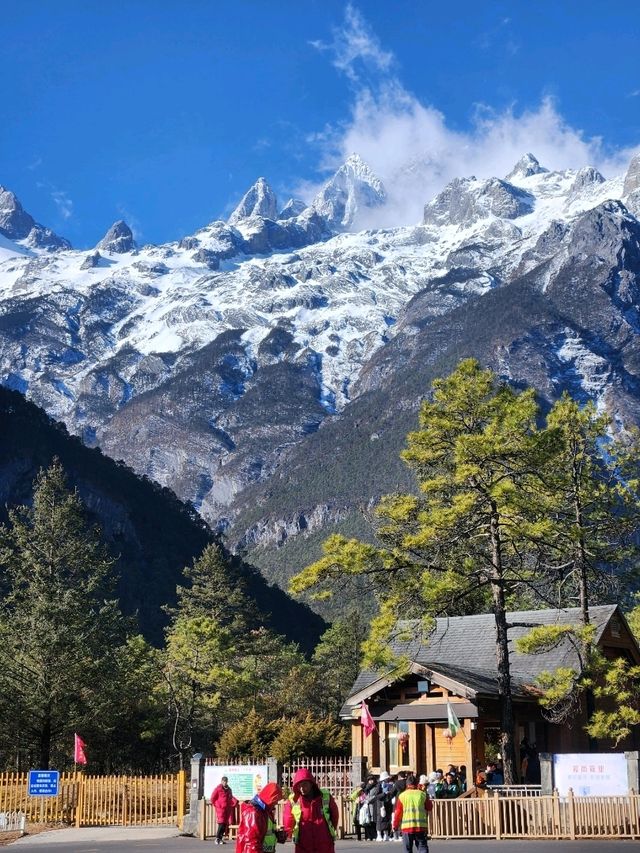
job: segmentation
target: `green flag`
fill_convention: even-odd
[[[455,737],[458,732],[461,728],[461,724],[452,707],[449,701],[447,702],[448,727],[451,733],[452,737]]]

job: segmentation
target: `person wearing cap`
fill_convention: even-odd
[[[406,853],[412,853],[415,844],[417,853],[428,853],[427,832],[427,814],[432,808],[432,803],[425,791],[419,790],[417,786],[417,780],[415,774],[409,774],[405,790],[398,796],[393,816],[393,829],[401,829],[403,842]]]
[[[390,775],[387,771],[382,771],[379,776],[379,780],[375,787],[371,792],[369,796],[374,816],[376,832],[376,841],[381,842],[390,840],[389,836],[391,829],[391,821],[393,809],[392,800],[395,793],[395,787]]]
[[[215,844],[220,845],[224,843],[223,839],[232,820],[234,809],[238,804],[238,800],[233,796],[233,792],[228,783],[228,776],[222,776],[220,784],[213,790],[210,801],[216,810],[217,832]]]
[[[277,841],[284,843],[286,836],[285,830],[275,830],[274,811],[276,805],[283,797],[283,793],[280,787],[275,783],[268,783],[251,800],[243,802],[240,809],[240,820],[236,842],[236,853],[274,853]]]
[[[285,805],[283,819],[285,830],[295,843],[295,853],[334,853],[339,815],[337,804],[328,790],[320,788],[311,772],[306,768],[300,768],[294,775],[292,786],[293,791]]]

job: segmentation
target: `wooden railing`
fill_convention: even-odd
[[[505,796],[495,793],[489,797],[434,801],[430,822],[430,832],[433,838],[461,838],[465,837],[507,839],[561,839],[617,837],[634,839],[640,837],[640,796],[634,794],[624,797],[574,797],[571,791],[568,797],[562,798],[555,794],[551,796]]]
[[[28,792],[28,773],[0,773],[0,812],[21,812],[31,821],[74,824],[78,827],[114,825],[133,826],[158,825],[181,825],[186,805],[185,772],[152,776],[88,776],[82,773],[61,774],[58,797],[29,797]]]
[[[429,823],[429,834],[435,839],[476,838],[481,839],[521,839],[640,838],[640,796],[634,794],[624,797],[576,797],[570,792],[568,797],[550,796],[506,796],[495,793],[489,796],[434,801]],[[342,838],[353,833],[353,805],[350,798],[339,795],[335,797],[339,810],[338,836]],[[203,840],[214,836],[216,828],[214,809],[207,803],[202,803],[200,836]],[[276,809],[276,823],[281,826],[283,802]],[[230,835],[235,838],[237,827],[232,826]]]

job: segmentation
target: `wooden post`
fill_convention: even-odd
[[[178,772],[177,777],[177,825],[179,829],[183,829],[183,822],[186,809],[186,771],[183,769]]]
[[[200,801],[199,828],[199,838],[201,841],[205,841],[206,835],[206,816],[207,802],[205,798]]]
[[[416,722],[409,722],[409,742],[408,746],[409,760],[409,767],[417,774],[421,768],[420,767],[418,749],[418,727]],[[398,761],[403,763],[402,753],[399,748],[399,754]]]
[[[569,787],[567,801],[568,814],[569,828],[569,836],[571,840],[576,840],[575,819],[575,806],[573,790]]]
[[[436,768],[435,759],[434,741],[433,730],[433,726],[430,724],[425,724],[424,729],[426,753],[426,770],[428,771],[432,768]]]
[[[562,838],[562,829],[560,815],[560,797],[557,789],[553,789],[552,806],[553,821],[555,832],[555,838]]]
[[[493,796],[494,796],[494,804],[495,826],[495,834],[496,840],[501,840],[501,817],[500,798],[498,792],[496,791]]]
[[[82,814],[84,795],[84,777],[82,772],[76,774],[76,780],[77,788],[76,803],[75,824],[76,828],[80,828],[82,820]]]

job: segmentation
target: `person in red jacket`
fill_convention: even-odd
[[[223,776],[219,785],[213,790],[210,802],[214,806],[216,813],[216,818],[218,826],[215,844],[220,845],[224,843],[223,839],[229,825],[232,821],[233,812],[239,801],[234,797],[226,776]]]
[[[282,830],[276,830],[274,822],[274,810],[276,805],[283,797],[283,793],[280,787],[275,783],[267,783],[253,799],[242,803],[240,809],[240,819],[236,843],[236,853],[274,853],[277,841],[284,843],[287,834]]]
[[[285,805],[283,819],[286,832],[293,839],[295,846],[295,853],[334,853],[336,833],[339,817],[338,807],[328,790],[319,788],[314,777],[308,769],[302,768],[295,773],[292,786],[293,792]]]

